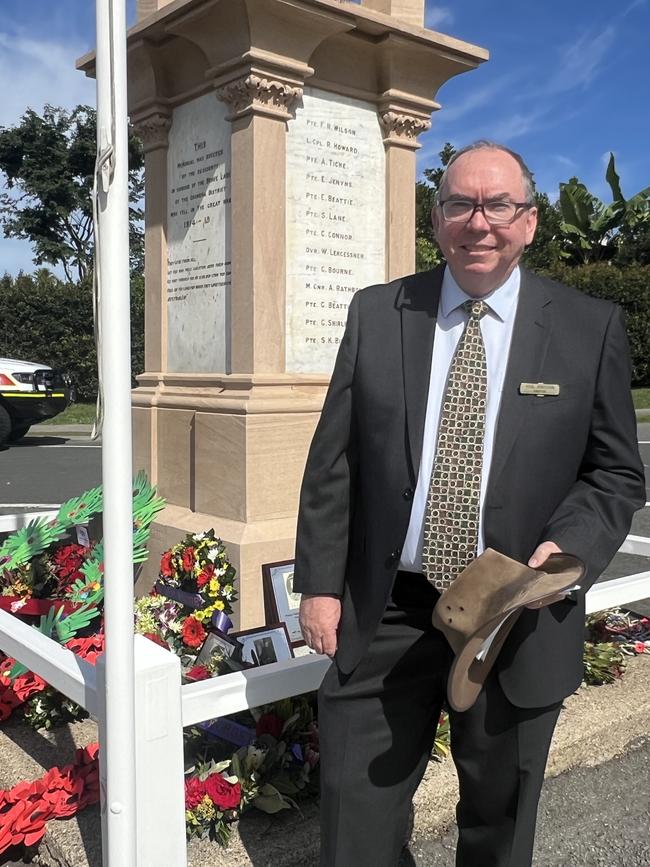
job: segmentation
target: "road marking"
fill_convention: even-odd
[[[40,445],[36,446],[39,450],[47,448],[63,448],[86,449],[94,449],[101,448],[101,445],[78,445],[56,444],[51,444],[47,445]],[[29,448],[32,444],[21,444],[20,447],[23,448]]]
[[[50,508],[60,508],[61,504],[59,503],[0,503],[0,508],[35,508],[39,509]]]

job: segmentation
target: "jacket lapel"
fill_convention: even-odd
[[[540,378],[548,346],[549,328],[547,306],[551,300],[542,283],[532,274],[522,269],[519,297],[498,417],[489,480],[489,490],[493,488],[505,466],[519,432],[524,416],[519,390],[521,382],[538,382]]]
[[[433,270],[414,275],[403,282],[398,302],[401,312],[403,375],[407,430],[413,485],[416,481],[421,455],[429,387],[431,362],[436,320],[444,267],[440,266]]]

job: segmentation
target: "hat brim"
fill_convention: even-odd
[[[448,677],[447,700],[453,709],[461,712],[469,709],[477,699],[487,676],[495,662],[510,632],[524,608],[549,596],[569,590],[581,579],[585,569],[581,561],[571,555],[551,555],[533,581],[522,576],[522,585],[515,602],[484,623],[464,641],[462,647],[458,648]],[[498,628],[497,632],[485,656],[481,661],[476,658],[485,641]]]

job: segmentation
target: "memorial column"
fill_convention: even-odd
[[[302,79],[295,76],[272,74],[248,69],[237,77],[217,86],[217,96],[231,108],[231,190],[232,194],[231,231],[232,285],[230,320],[232,352],[230,374],[277,374],[285,371],[285,291],[286,257],[284,239],[286,200],[285,168],[286,154],[286,125],[302,94]]]
[[[166,368],[167,325],[166,304],[167,269],[167,171],[168,137],[171,124],[170,111],[156,107],[148,113],[133,117],[133,124],[143,143],[145,159],[145,302],[145,369],[159,376]],[[157,415],[148,398],[158,387],[149,374],[149,382],[139,389],[138,401],[134,403],[134,454],[138,466],[145,468],[154,485],[158,480],[157,441]]]
[[[416,136],[430,128],[431,123],[429,119],[430,105],[419,110],[396,108],[387,100],[380,104],[379,113],[385,136],[384,141],[386,152],[386,279],[391,280],[415,270],[415,214],[416,152],[420,147]]]

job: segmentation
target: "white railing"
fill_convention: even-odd
[[[196,683],[181,685],[180,661],[176,656],[141,636],[135,636],[135,695],[137,818],[137,867],[158,867],[162,864],[186,867],[183,771],[183,727],[317,689],[330,664],[330,659],[319,655],[310,655]],[[106,742],[104,657],[99,657],[96,668],[6,612],[0,611],[0,649],[17,659],[87,710],[98,721],[101,745]],[[603,582],[591,588],[586,597],[588,613],[650,597],[650,570]],[[650,557],[650,538],[628,536],[619,551]],[[4,516],[0,531],[11,530],[7,517],[14,517],[16,528],[27,516]],[[120,695],[114,695],[108,700],[120,701]],[[100,760],[108,751],[100,749]]]

